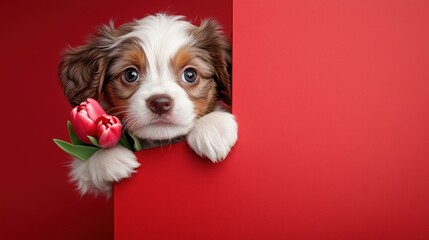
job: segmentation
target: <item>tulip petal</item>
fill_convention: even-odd
[[[75,119],[78,112],[78,106],[77,106],[73,108],[71,112],[71,119]]]
[[[100,137],[99,142],[100,146],[104,148],[107,148],[115,146],[119,141],[122,135],[122,127],[117,125],[116,125],[112,127],[103,132],[103,133]]]
[[[75,131],[76,135],[80,141],[85,142],[83,143],[91,144],[90,140],[85,136],[91,135],[89,136],[95,136],[95,123],[85,115],[82,113],[78,113],[75,118],[72,118],[71,121],[73,128]]]
[[[102,121],[98,121],[97,123],[96,130],[96,134],[99,138],[107,129],[107,128],[103,123]]]
[[[103,148],[107,148],[115,146],[118,143],[122,136],[122,125],[117,117],[108,115],[107,114],[103,114],[99,121],[97,122],[97,126],[96,133],[99,139],[99,145]]]
[[[110,129],[106,129],[108,130],[104,131],[100,137],[99,143],[100,147],[105,148],[109,148],[115,146],[117,143],[117,141],[115,141],[115,136],[112,134],[110,134],[111,130]]]
[[[105,114],[105,112],[102,108],[97,101],[91,98],[89,98],[87,99],[86,110],[89,118],[95,122],[101,115]]]

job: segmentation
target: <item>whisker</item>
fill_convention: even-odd
[[[111,108],[106,111],[106,113],[110,113],[109,114],[112,112],[117,110],[118,109],[125,109],[125,112],[127,110],[128,106],[124,106],[126,105],[122,106],[118,106]]]

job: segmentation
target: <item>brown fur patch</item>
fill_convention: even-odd
[[[172,61],[172,66],[177,77],[178,83],[184,88],[194,105],[194,111],[198,118],[212,111],[216,105],[217,100],[216,97],[216,83],[214,79],[214,68],[208,61],[206,53],[200,49],[191,47],[181,48]],[[187,83],[181,79],[184,70],[189,67],[194,68],[196,71],[198,76],[196,82],[192,83]]]
[[[197,40],[194,46],[195,47],[206,52],[208,56],[208,62],[214,67],[215,71],[214,78],[217,85],[217,98],[230,106],[231,104],[231,46],[220,30],[219,24],[215,21],[210,19],[202,22],[200,26],[192,30],[191,31],[191,35]]]
[[[118,29],[113,26],[113,21],[109,25],[104,25],[99,28],[98,33],[90,37],[90,39],[87,44],[76,48],[69,48],[65,50],[63,57],[59,65],[58,73],[59,79],[65,95],[72,106],[78,105],[83,101],[90,97],[90,98],[99,99],[106,73],[107,67],[109,61],[108,56],[110,52],[109,47],[113,45],[118,37],[130,32],[135,24],[136,23],[131,23],[125,24]]]
[[[109,56],[111,60],[110,61],[106,78],[106,82],[103,88],[103,101],[108,104],[111,109],[108,113],[115,114],[121,117],[121,113],[126,110],[126,106],[128,106],[128,100],[135,92],[138,89],[141,78],[142,79],[145,72],[146,64],[145,54],[137,38],[129,38],[122,41]],[[130,68],[138,70],[140,79],[135,82],[129,83],[124,80],[125,71]]]

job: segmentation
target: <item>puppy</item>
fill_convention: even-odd
[[[112,23],[104,26],[83,46],[67,49],[59,66],[59,75],[60,83],[69,102],[74,106],[90,97],[98,100],[107,112],[120,118],[126,130],[143,140],[153,141],[174,139],[185,136],[188,144],[198,155],[209,158],[213,163],[224,159],[237,140],[237,124],[233,115],[223,108],[231,103],[231,47],[214,20],[204,20],[200,26],[195,26],[180,16],[157,14],[123,25],[116,30]],[[139,165],[133,152],[119,145],[113,148],[98,150],[86,163],[76,159],[71,164],[71,180],[76,182],[78,188],[82,194],[89,192],[101,192],[109,194],[112,183],[130,176]]]

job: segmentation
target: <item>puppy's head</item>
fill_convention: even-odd
[[[65,53],[59,67],[59,76],[61,85],[70,103],[76,105],[90,97],[98,100],[108,113],[119,116],[127,129],[141,138],[157,140],[169,139],[187,134],[193,126],[196,119],[212,111],[220,100],[230,105],[231,99],[230,71],[231,55],[230,46],[221,32],[217,23],[212,20],[203,21],[199,27],[192,25],[181,17],[159,14],[154,16],[149,16],[140,20],[126,24],[115,30],[113,24],[101,27],[97,35],[93,36],[86,45],[73,49],[68,49]]]

